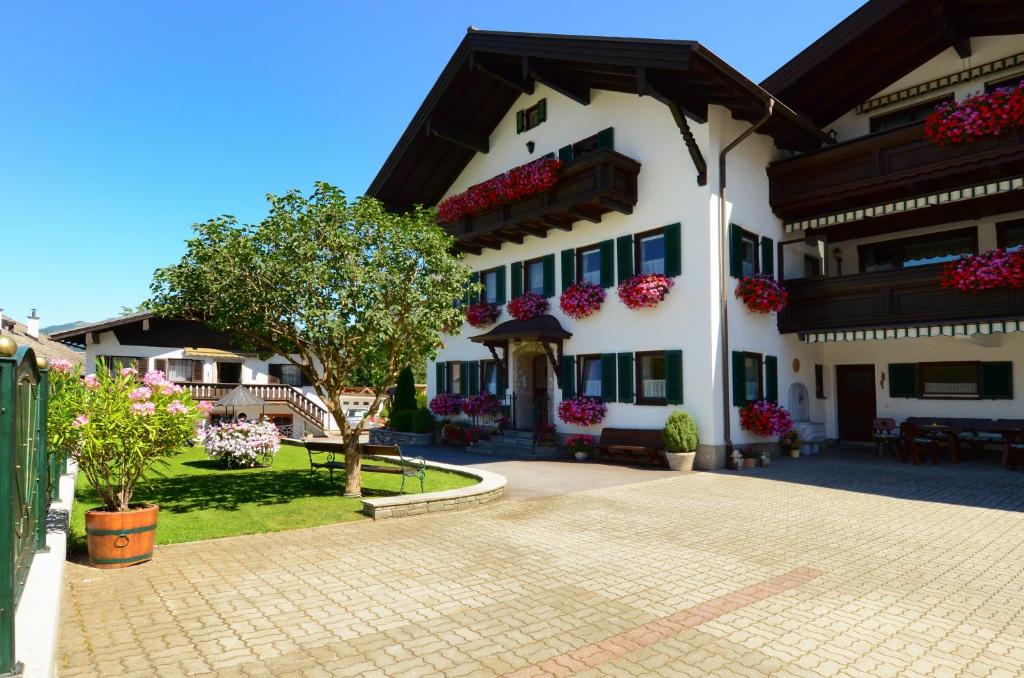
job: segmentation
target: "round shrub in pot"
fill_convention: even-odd
[[[402,410],[393,413],[390,422],[392,429],[399,432],[412,432],[414,429],[413,421],[416,414],[416,410]]]
[[[432,414],[426,408],[422,408],[413,412],[412,423],[412,431],[418,434],[430,433],[434,431],[434,419]]]
[[[699,432],[696,423],[691,415],[685,411],[678,410],[671,413],[667,419],[663,434],[666,446],[666,460],[671,470],[686,472],[692,471],[697,449],[699,442]]]

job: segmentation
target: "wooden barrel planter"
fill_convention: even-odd
[[[90,562],[94,567],[105,569],[124,568],[150,560],[153,554],[159,507],[155,505],[148,505],[137,509],[123,512],[113,512],[100,509],[88,510],[85,515],[88,551]]]

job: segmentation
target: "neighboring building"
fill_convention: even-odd
[[[64,359],[69,361],[73,364],[81,364],[84,359],[84,353],[72,349],[40,331],[40,321],[34,308],[31,316],[27,319],[27,323],[23,324],[3,315],[4,310],[0,309],[0,336],[7,336],[16,342],[18,346],[28,346],[32,348],[38,357],[42,357],[48,360],[57,359]]]
[[[196,321],[158,318],[151,313],[143,312],[98,322],[53,334],[55,340],[85,348],[85,372],[98,370],[98,358],[111,369],[116,365],[134,366],[142,373],[149,370],[162,370],[169,379],[186,387],[194,399],[216,402],[240,384],[268,404],[264,407],[245,408],[233,414],[244,412],[250,418],[265,414],[285,431],[296,437],[336,432],[338,428],[319,397],[299,370],[282,356],[273,356],[267,359],[237,350],[229,336],[215,331]],[[342,403],[354,410],[365,409],[373,402],[372,392],[354,387]],[[214,411],[213,416],[232,414],[222,408]]]
[[[911,415],[1001,417],[1021,414],[1024,358],[1024,291],[996,292],[978,298],[939,287],[940,262],[967,252],[1020,244],[1024,235],[1024,134],[1014,133],[960,147],[938,147],[922,138],[919,104],[1024,75],[1024,3],[872,0],[758,87],[695,42],[469,31],[368,190],[393,210],[433,203],[550,153],[565,163],[554,189],[445,226],[485,287],[484,299],[502,305],[523,290],[534,290],[552,303],[549,316],[518,323],[505,310],[494,328],[461,327],[428,368],[428,393],[492,391],[505,399],[519,429],[551,421],[563,433],[598,433],[602,427],[659,428],[673,408],[686,408],[701,428],[700,466],[722,466],[729,446],[764,442],[739,428],[739,407],[754,398],[777,399],[792,411],[805,433],[853,441],[868,438],[873,417]],[[760,272],[778,276],[791,291],[790,306],[778,316],[752,313],[733,295],[740,276]],[[614,285],[636,272],[662,272],[676,283],[663,302],[654,308],[630,310],[616,297]],[[573,321],[559,309],[559,292],[581,278],[600,283],[609,293],[598,313]],[[572,392],[600,396],[609,407],[602,425],[583,429],[557,421],[557,403]]]

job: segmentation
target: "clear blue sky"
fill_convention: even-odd
[[[754,81],[759,81],[860,5],[860,0],[763,2],[748,0],[570,1],[314,2],[204,1],[176,0],[172,2],[9,2],[0,9],[0,249],[0,307],[19,320],[38,306],[43,325],[105,318],[146,298],[153,269],[178,260],[193,223],[227,212],[246,222],[258,221],[265,211],[264,194],[294,188],[308,190],[314,180],[326,180],[357,196],[364,191],[469,25],[487,29],[699,40]]]

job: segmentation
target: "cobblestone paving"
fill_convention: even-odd
[[[736,473],[705,473],[535,500],[503,502],[465,513],[332,526],[163,547],[152,564],[121,571],[99,571],[72,564],[68,568],[59,653],[60,676],[492,676],[961,676],[1024,675],[1024,475],[966,465],[934,467],[814,458],[780,462],[769,469]]]

